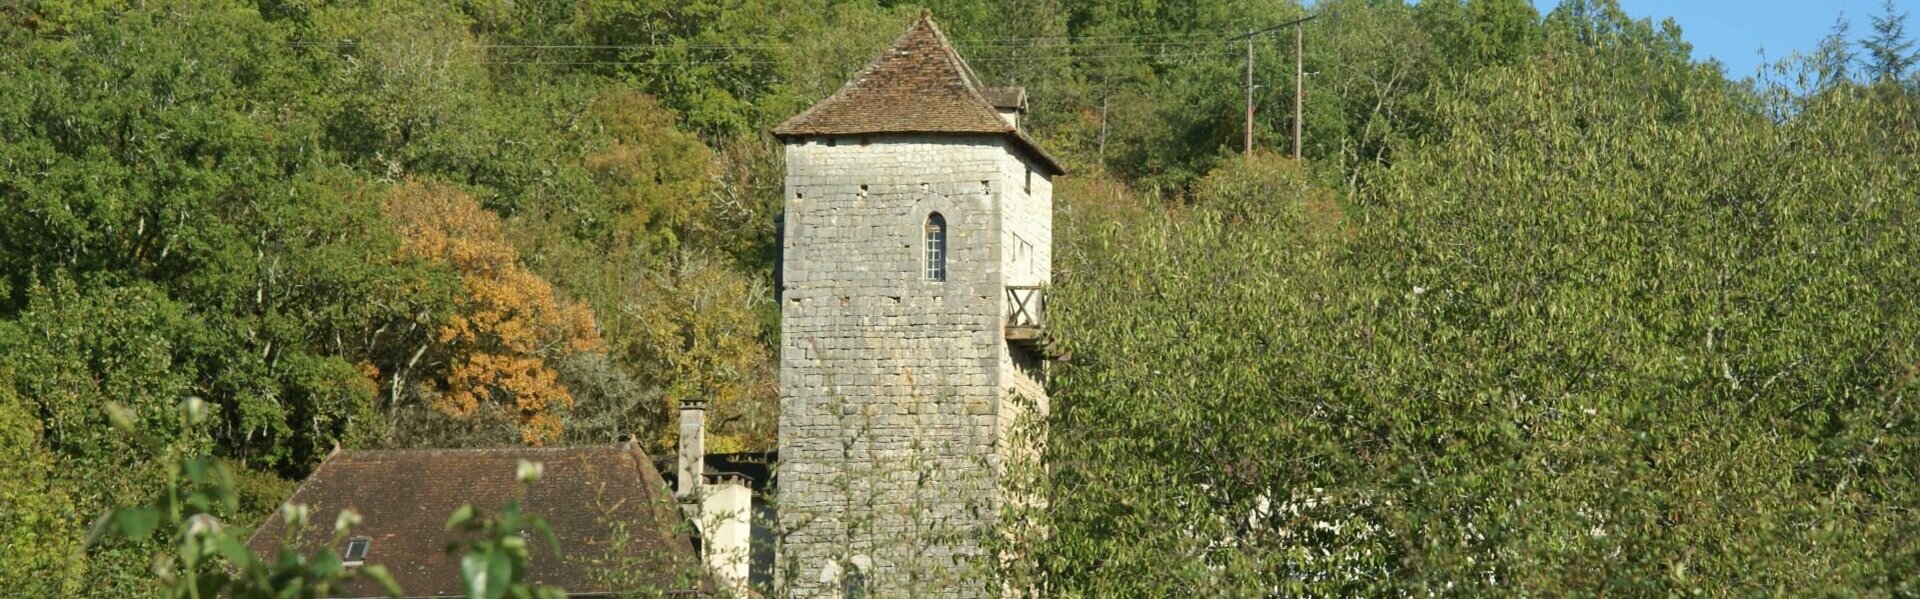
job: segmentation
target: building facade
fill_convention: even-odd
[[[801,597],[926,595],[979,596],[987,564],[981,540],[1003,504],[1002,468],[1020,445],[1013,429],[1029,411],[1047,409],[1040,347],[1044,322],[1042,289],[1051,280],[1051,184],[1064,169],[1017,127],[1026,94],[1017,88],[986,88],[925,14],[837,93],[775,129],[785,145],[787,168],[781,235],[781,402],[778,516],[784,539],[778,555],[780,576]]]

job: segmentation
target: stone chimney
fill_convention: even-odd
[[[699,487],[703,484],[705,447],[705,401],[700,399],[684,399],[679,403],[679,433],[676,495],[681,498],[697,497]]]

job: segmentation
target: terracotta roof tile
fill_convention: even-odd
[[[307,551],[331,541],[333,517],[342,508],[354,508],[364,519],[353,535],[372,538],[365,562],[385,566],[410,597],[461,596],[457,557],[446,554],[445,546],[456,537],[443,529],[447,518],[460,504],[471,503],[485,511],[498,510],[516,493],[515,469],[520,459],[543,463],[543,479],[529,487],[522,508],[547,519],[563,553],[557,557],[536,541],[529,576],[539,582],[558,585],[575,594],[608,591],[594,580],[587,560],[607,557],[609,528],[603,517],[608,513],[629,523],[628,555],[640,563],[645,580],[661,589],[688,589],[687,574],[698,570],[696,555],[682,528],[682,520],[665,484],[644,451],[621,446],[535,449],[343,451],[327,458],[288,500],[312,507],[315,525],[300,533],[297,543]],[[286,533],[284,521],[276,513],[250,538],[249,547],[268,558]],[[376,596],[370,587],[348,590]]]
[[[1021,131],[999,117],[997,104],[1025,100],[1022,88],[986,88],[926,12],[878,56],[835,93],[773,129],[779,138],[812,135],[850,135],[892,133],[986,134],[1006,135],[1042,164],[1061,174],[1065,169]]]

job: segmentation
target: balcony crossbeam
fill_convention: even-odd
[[[1010,343],[1036,349],[1045,342],[1045,299],[1042,286],[1008,286],[1006,290],[1007,314],[1004,330],[1005,339]]]

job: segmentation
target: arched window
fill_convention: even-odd
[[[941,214],[935,212],[930,214],[926,221],[925,228],[926,241],[925,246],[926,258],[925,275],[927,280],[934,281],[945,281],[947,276],[946,262],[947,258],[947,236],[946,221]]]

